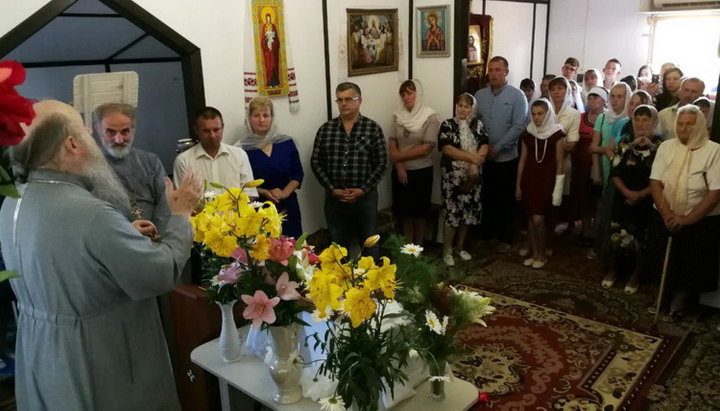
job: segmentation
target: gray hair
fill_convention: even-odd
[[[136,126],[136,108],[128,104],[120,103],[106,103],[99,106],[94,110],[93,115],[93,124],[97,127],[107,115],[114,113],[119,113],[126,116],[131,119],[133,128],[137,127]]]
[[[32,127],[29,134],[21,143],[10,148],[10,154],[13,172],[17,178],[21,183],[25,183],[30,170],[36,169],[54,160],[59,151],[65,139],[69,136],[78,136],[81,131],[74,127],[70,119],[64,115],[59,113],[55,113],[48,116]]]

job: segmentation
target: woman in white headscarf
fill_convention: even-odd
[[[301,185],[304,175],[298,151],[293,140],[289,136],[278,133],[274,118],[273,103],[268,97],[254,97],[249,103],[245,123],[247,130],[247,136],[237,144],[247,152],[255,178],[264,180],[263,184],[258,188],[258,193],[263,199],[275,203],[279,211],[286,213],[286,218],[283,224],[283,234],[297,238],[302,234],[301,216],[296,191]]]
[[[405,80],[399,88],[400,106],[394,113],[392,126],[389,138],[389,153],[393,166],[392,178],[393,210],[401,222],[406,240],[411,243],[421,245],[424,239],[427,220],[429,216],[433,181],[433,151],[438,142],[439,118],[436,112],[424,104],[422,86],[418,80]]]
[[[615,151],[616,139],[619,134],[619,130],[624,122],[619,120],[623,120],[628,117],[627,110],[632,91],[626,83],[621,82],[614,85],[611,89],[609,95],[609,107],[603,115],[596,120],[591,148],[592,152],[600,156],[600,176],[595,175],[594,178],[602,177],[603,184],[607,186],[611,163]]]
[[[531,121],[526,130],[520,137],[522,143],[516,183],[516,198],[521,204],[522,209],[527,218],[528,226],[528,235],[530,246],[530,256],[522,263],[536,269],[544,267],[547,262],[545,217],[552,207],[561,205],[564,176],[564,161],[565,150],[563,144],[565,133],[562,126],[556,121],[552,105],[547,99],[542,98],[535,101],[531,106]]]
[[[695,100],[693,104],[699,107],[700,111],[704,114],[706,121],[707,128],[709,132],[712,130],[712,126],[713,122],[715,106],[715,101],[712,101],[706,97],[702,96]]]
[[[571,154],[579,140],[580,112],[574,108],[574,98],[569,80],[564,77],[556,77],[549,82],[549,95],[554,109],[556,122],[561,125],[566,135],[563,141],[564,150],[568,153],[564,160],[564,174],[570,177],[572,170]],[[555,230],[556,233],[561,234],[567,229],[570,222],[567,210],[568,201],[565,201],[560,214],[560,220]],[[571,195],[570,190],[570,178],[567,178],[564,183],[563,195],[567,196]]]
[[[646,230],[651,212],[652,200],[650,194],[650,174],[657,147],[661,140],[654,132],[658,122],[658,114],[654,107],[647,105],[640,105],[634,109],[632,120],[633,132],[622,138],[617,147],[610,175],[611,180],[617,191],[612,208],[610,247],[611,251],[607,274],[601,283],[604,288],[611,287],[619,275],[625,276],[630,267],[635,267],[625,286],[625,293],[632,294],[636,292],[640,284],[642,252],[646,242]]]
[[[587,99],[590,92],[593,88],[598,86],[602,87],[602,75],[599,69],[592,68],[587,70],[584,74],[583,81],[583,85],[581,93],[581,97],[584,105],[587,107],[588,103]]]
[[[471,256],[464,248],[465,239],[470,226],[480,225],[481,219],[481,170],[489,149],[489,141],[481,121],[474,117],[475,107],[475,99],[470,93],[463,93],[456,99],[455,116],[442,122],[438,139],[438,147],[442,154],[441,161],[441,188],[445,217],[443,233],[443,262],[450,267],[454,265],[453,251],[454,249],[462,260],[470,260]]]
[[[631,94],[630,86],[620,81],[611,88],[609,96],[609,108],[596,119],[591,146],[591,150],[593,154],[593,171],[592,176],[593,184],[603,184],[603,194],[598,204],[594,227],[596,239],[596,249],[588,255],[589,259],[599,255],[602,268],[606,270],[609,268],[609,255],[608,240],[610,233],[610,221],[615,192],[614,186],[608,183],[612,160],[615,154],[615,147],[618,142],[617,138],[624,119],[627,118],[627,109]]]
[[[679,108],[676,123],[677,138],[667,140],[660,145],[651,172],[651,191],[656,210],[649,239],[655,243],[649,248],[656,251],[647,261],[654,262],[661,261],[669,235],[673,237],[666,285],[673,295],[668,314],[662,318],[669,322],[678,320],[691,305],[697,302],[700,293],[715,291],[718,286],[718,272],[720,257],[720,145],[709,140],[704,116],[695,105],[687,105]]]

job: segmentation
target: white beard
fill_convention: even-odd
[[[116,207],[125,215],[130,218],[132,209],[130,198],[125,188],[114,171],[110,166],[97,145],[94,140],[88,137],[85,141],[87,159],[87,163],[82,172],[81,175],[87,178],[93,185],[92,194],[97,198],[107,202]]]
[[[100,141],[105,151],[111,156],[118,159],[121,159],[125,157],[129,154],[131,150],[133,145],[134,139],[131,140],[126,144],[124,146],[114,145],[103,138],[99,138]]]

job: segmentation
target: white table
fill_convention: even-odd
[[[275,403],[272,398],[275,386],[266,366],[261,360],[255,357],[245,358],[233,363],[226,363],[221,359],[217,339],[201,345],[191,352],[191,361],[217,377],[219,381],[221,401],[223,411],[231,411],[230,398],[230,385],[273,410],[286,411],[315,411],[320,409],[319,403],[305,398],[296,403],[288,405],[283,405]],[[455,378],[445,384],[446,399],[442,401],[434,401],[430,399],[430,385],[427,380],[416,388],[417,394],[396,405],[392,410],[405,411],[467,410],[477,401],[478,393],[477,388],[468,382]]]

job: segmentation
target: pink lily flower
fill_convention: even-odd
[[[269,249],[269,259],[287,266],[288,260],[295,250],[295,240],[291,238],[289,239],[285,237],[281,237],[273,240]]]
[[[265,292],[261,290],[256,290],[254,296],[245,295],[241,295],[241,299],[247,306],[243,312],[243,317],[249,320],[253,320],[252,326],[259,329],[263,322],[270,324],[274,323],[276,320],[276,316],[273,308],[280,302],[280,298],[276,297],[269,299]]]
[[[285,301],[296,300],[301,297],[297,290],[298,286],[298,283],[294,281],[289,281],[289,275],[285,271],[279,278],[276,284],[276,289],[278,292],[278,297]]]
[[[223,281],[226,284],[233,284],[237,282],[241,273],[242,268],[240,264],[236,262],[231,264],[223,267],[220,271],[218,275],[218,279]]]

